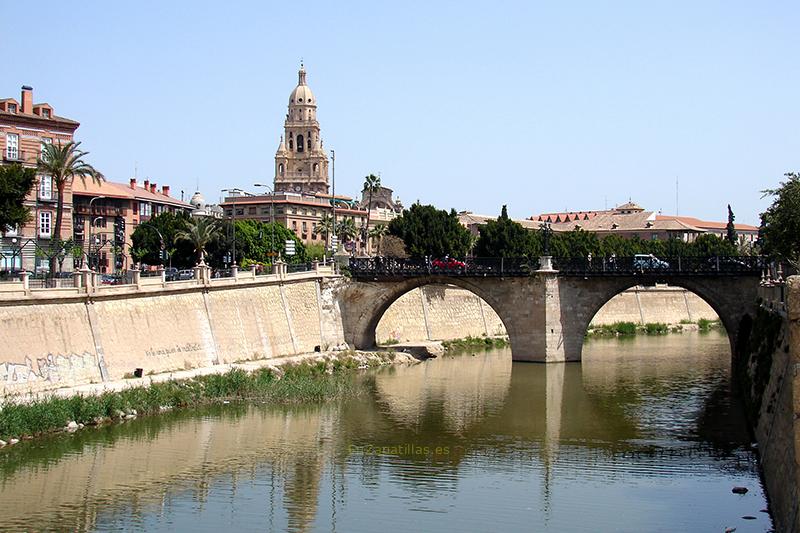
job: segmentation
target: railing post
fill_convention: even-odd
[[[29,273],[25,270],[20,271],[20,283],[21,281],[23,291],[25,295],[30,295],[30,290]]]
[[[257,271],[258,265],[254,263],[255,264],[252,264],[250,268],[253,279],[256,279],[257,275]]]
[[[504,275],[504,257],[501,257],[500,260],[500,272],[501,276]]]
[[[681,256],[678,256],[678,272],[682,272],[682,265]]]

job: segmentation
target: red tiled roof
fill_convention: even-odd
[[[104,196],[112,198],[124,198],[148,201],[190,209],[194,209],[192,205],[163,194],[159,191],[154,193],[144,187],[138,186],[132,189],[128,184],[107,181],[103,181],[99,184],[90,178],[85,179],[87,180],[75,179],[72,184],[72,189],[73,195],[86,196]]]
[[[703,229],[714,229],[723,230],[727,228],[727,223],[720,222],[704,221],[694,217],[663,215],[657,215],[656,220],[676,220]],[[745,231],[758,231],[759,228],[751,225],[734,223],[736,230]]]

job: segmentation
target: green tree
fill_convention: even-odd
[[[353,240],[357,236],[358,232],[356,228],[354,218],[344,218],[339,221],[337,225],[336,232],[340,241],[344,243]]]
[[[737,242],[737,236],[734,223],[735,216],[731,208],[730,204],[727,205],[728,213],[728,221],[726,227],[726,237],[729,242],[735,245]]]
[[[688,255],[699,257],[730,256],[736,255],[737,251],[736,246],[729,241],[712,234],[704,234],[697,237],[688,247]]]
[[[214,240],[219,232],[219,228],[215,220],[204,217],[189,220],[186,229],[177,233],[176,238],[177,241],[188,241],[193,247],[197,255],[197,263],[199,264],[203,262],[206,247]]]
[[[484,225],[479,228],[479,235],[475,248],[475,254],[480,257],[520,257],[530,255],[533,250],[532,243],[532,234],[521,225],[508,217],[506,205],[503,205],[500,215],[497,220],[490,220]]]
[[[404,210],[402,216],[392,220],[389,225],[389,233],[402,239],[409,254],[413,257],[433,256],[438,257],[449,255],[457,257],[464,257],[470,249],[471,239],[469,231],[460,224],[455,210],[447,211],[437,209],[430,205],[422,205],[417,202],[408,209]]]
[[[36,181],[36,173],[34,168],[24,168],[20,163],[0,167],[0,231],[25,224],[30,218],[30,209],[25,207],[23,203],[27,195],[33,187]]]
[[[364,233],[362,239],[367,249],[367,253],[369,254],[369,238],[366,232],[369,230],[370,220],[370,215],[372,204],[373,193],[379,191],[381,184],[380,177],[370,174],[366,176],[362,192],[367,192],[368,196],[367,209],[367,216],[366,225],[363,229]]]
[[[761,216],[760,237],[762,241],[762,249],[765,254],[775,258],[788,261],[800,270],[800,173],[793,172],[784,174],[786,180],[776,189],[769,189],[762,191],[765,197],[773,197],[773,202]]]
[[[168,264],[180,268],[188,268],[194,265],[195,253],[191,242],[176,239],[179,233],[186,231],[190,218],[185,212],[176,213],[164,212],[138,225],[134,231],[131,238],[133,248],[141,253],[137,262],[142,262],[153,265],[158,264]],[[162,258],[162,243],[165,250],[169,255]]]
[[[58,249],[61,238],[61,232],[64,204],[64,192],[67,185],[72,183],[76,176],[84,181],[88,177],[99,183],[104,179],[100,173],[83,159],[88,153],[79,149],[80,142],[71,141],[65,144],[57,143],[43,144],[41,156],[37,162],[37,169],[39,173],[51,177],[57,191],[56,218],[53,230],[52,245]],[[56,254],[51,254],[49,260],[50,276],[55,275],[55,268]]]
[[[325,244],[326,248],[329,244],[329,236],[334,232],[333,217],[329,214],[323,214],[313,230],[315,234],[320,235],[324,235]]]
[[[378,224],[369,231],[369,237],[377,242],[378,253],[380,253],[381,247],[383,240],[388,233],[388,226],[384,224]],[[368,253],[372,252],[371,248]]]
[[[265,265],[271,264],[278,255],[282,256],[283,260],[293,263],[303,262],[307,261],[307,250],[295,233],[279,223],[269,223],[253,220],[236,220],[236,253],[238,262],[242,267],[255,263]],[[207,262],[211,265],[218,268],[228,265],[226,259],[232,249],[232,221],[226,220],[220,223],[220,229],[215,237],[207,247]],[[285,256],[285,244],[288,239],[295,240],[295,256]]]

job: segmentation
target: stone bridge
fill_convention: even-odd
[[[504,260],[502,267],[484,260],[470,264],[458,261],[431,267],[412,261],[395,261],[390,265],[375,264],[375,260],[353,260],[351,270],[354,280],[346,290],[342,316],[346,341],[360,350],[375,346],[375,330],[385,311],[401,296],[414,288],[429,284],[450,284],[469,290],[483,299],[500,317],[508,333],[513,359],[517,361],[551,362],[580,361],[585,332],[596,313],[614,296],[634,286],[664,283],[684,288],[703,298],[718,314],[729,336],[732,352],[736,354],[738,333],[748,334],[756,306],[761,270],[755,261],[729,258],[721,261],[705,258],[700,262],[685,261],[680,268],[649,268],[624,259],[611,266],[599,260],[581,264],[562,262],[563,271],[553,269],[548,257],[533,265],[526,260]]]

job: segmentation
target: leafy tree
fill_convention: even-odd
[[[215,220],[203,217],[190,220],[187,224],[186,229],[177,233],[176,237],[176,241],[189,241],[197,254],[197,263],[199,264],[203,262],[206,247],[213,241],[219,232],[219,228]]]
[[[404,259],[408,257],[404,242],[399,238],[393,235],[386,235],[379,241],[379,255],[392,258]]]
[[[413,257],[420,257],[429,256],[440,257],[446,255],[461,257],[465,256],[470,249],[471,239],[469,231],[460,224],[455,210],[447,211],[439,210],[432,206],[415,203],[408,209],[404,210],[402,216],[392,220],[389,225],[389,233],[402,239],[409,254]]]
[[[688,247],[688,255],[700,257],[727,256],[736,255],[737,249],[735,245],[729,241],[712,234],[704,234],[697,237]]]
[[[357,236],[358,232],[356,228],[354,218],[344,218],[339,221],[337,225],[336,232],[341,242],[347,242],[353,240]]]
[[[100,183],[104,179],[102,175],[82,158],[89,154],[79,149],[80,142],[71,141],[65,144],[57,143],[43,144],[41,157],[37,162],[37,172],[51,177],[57,190],[56,220],[54,226],[52,244],[57,247],[61,239],[61,230],[63,215],[64,189],[77,177],[84,181],[88,177]],[[50,275],[55,275],[55,253],[49,258]]]
[[[737,242],[737,235],[735,229],[734,221],[735,217],[730,205],[729,203],[727,207],[728,211],[728,221],[726,227],[726,237],[729,242],[735,245]]]
[[[497,220],[491,220],[479,228],[480,235],[476,243],[475,254],[481,257],[520,257],[529,255],[532,250],[532,234],[520,224],[510,219],[507,213],[507,208],[504,204]]]
[[[329,214],[323,214],[313,230],[315,234],[320,235],[324,235],[325,246],[329,246],[329,236],[334,232],[333,217]]]
[[[781,183],[777,189],[768,189],[763,191],[764,197],[769,196],[774,198],[773,202],[765,212],[761,214],[761,223],[760,234],[763,252],[775,258],[786,260],[793,264],[796,268],[800,268],[800,173],[793,172],[784,174],[787,179]]]
[[[362,191],[368,192],[367,215],[366,226],[362,229],[367,230],[369,227],[373,192],[377,192],[380,188],[381,184],[380,177],[371,174],[366,176]],[[364,242],[367,247],[367,251],[369,254],[368,237],[365,233],[362,237]]]
[[[0,167],[0,231],[25,224],[30,218],[30,210],[22,204],[27,195],[34,186],[36,179],[35,169],[25,168],[19,163]]]
[[[189,219],[189,215],[185,213],[176,213],[164,212],[137,226],[132,235],[132,248],[139,252],[138,258],[133,258],[138,262],[142,262],[153,265],[158,264],[167,264],[168,259],[172,266],[180,268],[188,268],[194,265],[195,253],[192,244],[188,241],[177,239],[178,234],[187,230]],[[169,259],[161,257],[162,243],[167,254]]]
[[[372,228],[369,232],[369,237],[374,240],[377,240],[377,247],[380,254],[381,243],[384,238],[388,233],[388,226],[384,224],[379,224]],[[367,252],[371,253],[371,249]]]
[[[252,264],[271,265],[276,257],[280,255],[284,261],[292,263],[306,262],[307,258],[306,248],[294,232],[277,222],[268,223],[254,220],[235,220],[237,260],[242,267]],[[232,248],[232,221],[227,220],[220,222],[220,230],[207,248],[208,264],[218,268],[229,266],[226,259]],[[285,244],[288,239],[295,240],[295,256],[285,256]]]

